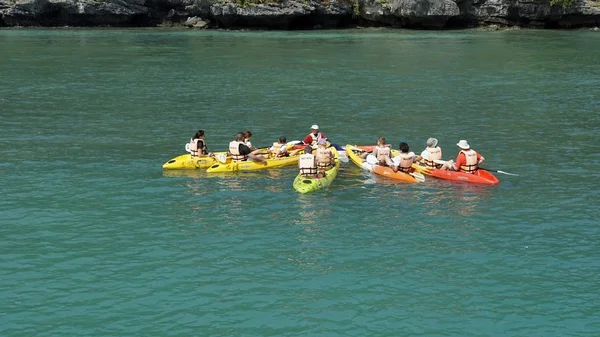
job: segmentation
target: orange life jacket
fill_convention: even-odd
[[[467,173],[474,173],[478,168],[477,152],[471,149],[467,150],[462,150],[459,152],[464,153],[466,161],[465,164],[460,167],[460,170]]]
[[[441,160],[442,158],[442,153],[441,148],[437,146],[433,148],[429,147],[426,148],[426,151],[429,152],[429,158],[431,159],[427,159],[423,158],[423,162],[426,166],[434,168],[437,168],[443,166],[434,162],[436,160]]]
[[[239,145],[244,143],[240,142],[234,140],[229,143],[229,152],[230,152],[232,156],[232,160],[237,161],[243,161],[247,160],[248,156],[246,155],[241,155],[239,151]]]
[[[330,166],[331,162],[331,151],[328,149],[319,147],[316,151],[316,162],[318,167],[321,168],[327,168]]]
[[[302,154],[299,158],[299,162],[298,167],[299,165],[300,173],[304,176],[312,176],[316,174],[317,172],[317,168],[315,158],[316,157],[312,154]]]

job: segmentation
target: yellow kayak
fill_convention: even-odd
[[[295,155],[287,157],[272,158],[262,155],[267,158],[266,163],[262,163],[249,160],[245,161],[231,161],[228,163],[222,163],[218,162],[209,167],[206,172],[209,173],[217,173],[241,171],[247,171],[267,169],[274,168],[278,168],[295,164],[297,164],[299,160],[299,156],[302,150]]]
[[[193,157],[188,153],[178,156],[170,160],[163,164],[163,169],[206,169],[218,163],[222,164],[226,164],[231,163],[231,157],[227,156],[227,152],[215,152],[214,157],[204,156],[197,157]],[[287,149],[290,150],[294,147],[293,146],[302,141],[291,141],[286,144]],[[268,148],[260,148],[266,151]]]
[[[217,152],[214,157],[204,156],[196,157],[192,157],[189,153],[178,156],[170,160],[163,164],[163,169],[204,169],[208,168],[216,163],[220,163],[217,157],[222,156],[226,156],[226,152]],[[231,157],[226,157],[226,163],[231,161]]]
[[[329,186],[333,181],[336,177],[340,167],[340,162],[339,155],[335,148],[331,147],[331,149],[335,157],[335,163],[333,167],[325,171],[325,176],[322,178],[313,178],[305,177],[300,174],[297,175],[293,183],[293,186],[296,191],[303,194],[319,190]]]

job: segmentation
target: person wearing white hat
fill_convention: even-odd
[[[441,169],[446,169],[448,168],[443,166],[445,165],[434,162],[437,160],[442,160],[442,151],[438,144],[438,140],[435,138],[428,138],[426,142],[427,148],[421,152],[421,159],[420,163],[427,167]]]
[[[319,132],[319,126],[315,124],[311,126],[311,133],[309,133],[303,140],[304,144],[313,146],[317,145],[317,141],[320,139],[326,139],[327,137],[323,134]]]
[[[470,148],[470,146],[466,140],[460,140],[456,145],[461,149],[457,156],[455,163],[451,163],[451,169],[468,173],[474,173],[485,159],[482,155]]]

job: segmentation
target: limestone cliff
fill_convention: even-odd
[[[115,27],[140,26],[154,26],[164,24],[184,24],[200,28],[251,28],[284,29],[339,28],[358,26],[385,26],[430,29],[456,28],[495,24],[505,26],[552,28],[600,27],[600,3],[596,1],[578,0],[551,5],[551,0],[320,0],[157,0],[0,0],[0,26],[111,26]]]

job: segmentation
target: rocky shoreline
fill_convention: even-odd
[[[361,27],[392,27],[418,29],[449,29],[479,27],[565,28],[567,29],[600,27],[600,2],[584,0],[324,0],[318,1],[308,0],[88,0],[0,0],[0,27],[147,27],[181,25],[199,29],[275,29],[284,30],[307,29],[329,29]]]

